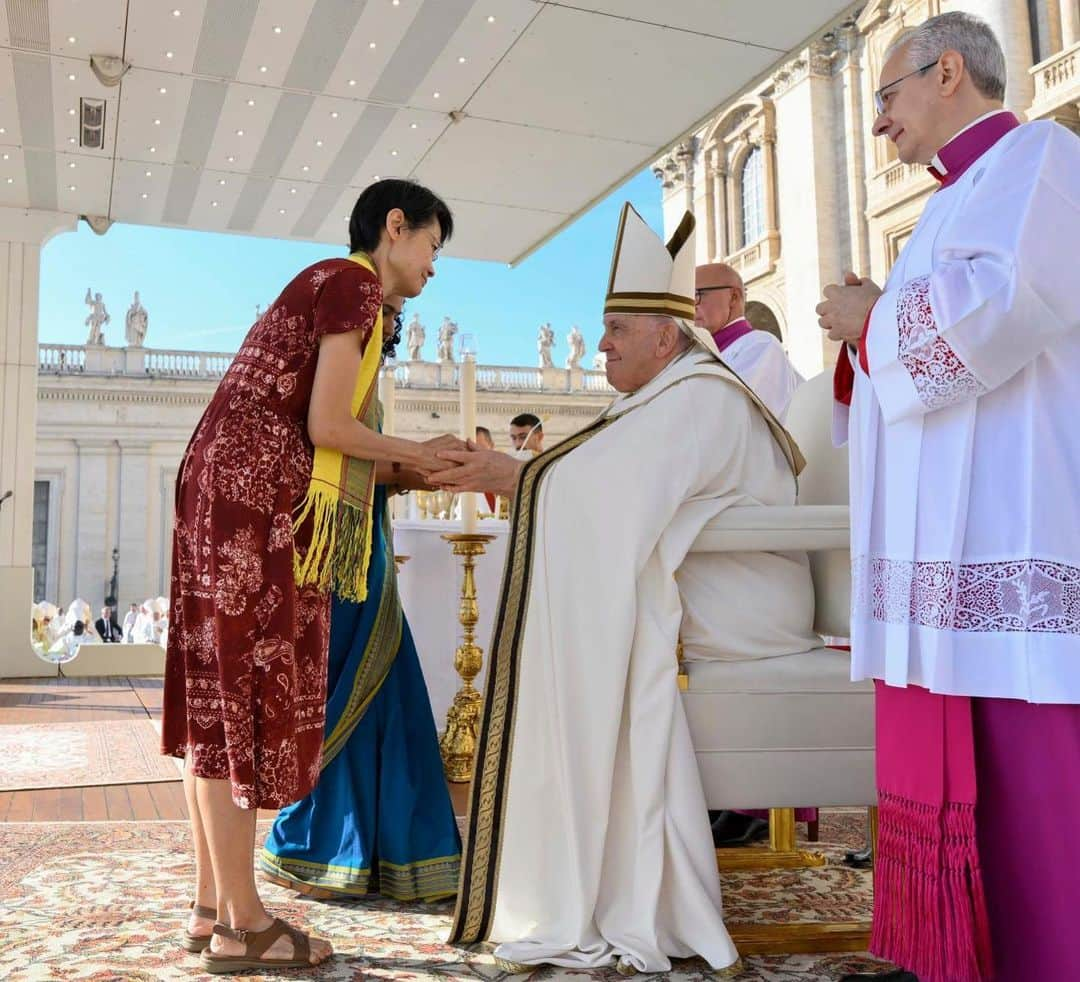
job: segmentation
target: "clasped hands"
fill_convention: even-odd
[[[426,484],[456,493],[467,491],[477,491],[510,496],[514,492],[522,462],[504,453],[479,447],[472,439],[464,441],[449,435],[444,435],[423,442],[427,459],[422,471]]]
[[[861,337],[866,318],[882,291],[871,279],[858,277],[853,272],[845,272],[843,284],[830,284],[823,289],[824,300],[816,306],[820,328],[828,332],[829,339],[856,345]]]

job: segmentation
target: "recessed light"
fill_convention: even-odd
[[[395,6],[399,6],[400,4],[400,0],[392,0],[392,5]]]
[[[166,87],[160,87],[159,89],[159,93],[161,94],[165,94],[168,92],[167,91]]]
[[[355,87],[357,83],[355,79],[349,79],[347,84],[351,87]]]
[[[410,129],[414,129],[418,128],[418,124],[414,122],[410,124]]]
[[[235,161],[235,157],[231,155],[227,157],[227,162],[232,163]]]
[[[180,17],[182,12],[178,9],[174,9],[171,14],[175,17]]]
[[[396,156],[398,155],[398,151],[395,149],[390,151],[392,156]]]
[[[68,185],[67,188],[68,191],[73,191],[77,190],[76,186],[74,185]]]
[[[68,143],[71,144],[75,144],[76,142],[76,138],[74,137],[69,137],[68,139]]]
[[[223,187],[226,183],[226,179],[223,178],[218,180],[218,184]]]
[[[268,69],[266,65],[261,65],[258,70],[262,73],[267,73]]]
[[[148,198],[148,193],[146,192],[142,192],[140,196],[143,200]]]
[[[149,152],[152,153],[156,153],[156,147],[152,146],[150,147],[149,148]]]
[[[324,142],[320,139],[319,139],[315,141],[316,146],[318,147],[322,147]]]
[[[75,44],[77,40],[76,37],[72,36],[68,36],[67,41],[70,44]]]
[[[174,56],[174,52],[170,51],[166,51],[166,57],[169,59],[173,59]]]
[[[375,180],[373,181],[378,181],[380,180],[380,176],[376,174],[373,179]]]
[[[69,169],[73,169],[76,167],[76,163],[72,161],[68,165]]]
[[[219,206],[219,202],[215,200],[211,202],[211,206],[215,208]]]
[[[255,100],[253,99],[247,99],[247,105],[252,108],[255,104]]]
[[[433,93],[433,97],[437,99],[440,98],[440,94],[437,90]]]
[[[307,173],[310,169],[311,168],[307,165],[303,165],[302,167],[302,171]]]
[[[276,34],[281,34],[282,32],[282,27],[280,26],[274,26],[272,31]]]
[[[369,42],[369,49],[375,49],[376,47],[376,42],[372,41],[373,42]]]
[[[290,188],[290,194],[294,195],[297,193],[297,189],[294,187],[295,188]]]
[[[279,214],[284,215],[287,211],[283,208],[279,208]]]
[[[77,76],[73,73],[69,73],[67,77],[69,81],[75,81],[76,77]]]
[[[161,122],[160,118],[155,118],[153,121],[154,125],[158,126],[162,123]]]
[[[459,64],[463,64],[466,63],[466,57],[464,56],[459,56],[458,59]]]
[[[335,119],[339,118],[339,113],[336,111],[331,111],[330,116]]]
[[[148,178],[152,176],[152,172],[150,170],[146,170],[148,171],[145,171],[145,176]]]
[[[234,132],[238,137],[242,137],[244,134],[244,130],[242,129],[238,129]]]
[[[76,115],[76,112],[74,108],[72,108],[68,110],[68,116],[72,116]]]
[[[2,154],[2,159],[6,161],[6,160],[10,159],[10,154],[6,153]]]
[[[490,14],[487,18],[487,22],[490,23],[494,23],[495,21],[495,16]]]
[[[2,127],[0,127],[0,134],[5,134],[6,132],[6,128]]]
[[[10,177],[8,179],[7,177],[6,183],[11,184],[13,183],[14,179]]]

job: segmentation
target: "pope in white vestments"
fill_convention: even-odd
[[[738,958],[722,919],[720,885],[699,773],[677,684],[676,644],[684,612],[675,575],[704,524],[732,504],[792,504],[802,457],[782,427],[747,387],[722,365],[708,332],[693,327],[693,218],[688,213],[667,248],[627,204],[620,223],[606,303],[604,340],[608,378],[621,394],[593,424],[525,464],[506,459],[516,482],[508,555],[491,649],[453,941],[498,941],[496,956],[514,963],[664,972],[675,958],[702,957],[716,969]],[[725,612],[697,610],[720,633]]]
[[[902,161],[926,163],[939,183],[883,288],[850,275],[845,285],[830,286],[818,311],[832,338],[849,342],[836,372],[838,436],[849,440],[852,517],[852,662],[855,678],[877,678],[877,757],[881,822],[872,949],[926,980],[1080,979],[1073,927],[1080,897],[1072,840],[1060,832],[1061,817],[1080,811],[1080,433],[1077,423],[1080,387],[1080,138],[1049,120],[1022,124],[1002,108],[1006,62],[990,28],[973,16],[953,11],[931,19],[893,44],[882,68],[874,133],[893,140]]]

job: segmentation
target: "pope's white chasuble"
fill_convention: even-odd
[[[1080,703],[1080,424],[1080,139],[1055,123],[1033,122],[1007,132],[954,182],[933,194],[872,311],[866,339],[869,377],[858,367],[849,419],[853,578],[852,615],[853,676],[921,686],[942,694],[1013,698],[1036,702]]]
[[[709,355],[691,352],[678,359],[638,392],[619,398],[599,420],[525,466],[517,499],[490,660],[453,941],[500,941],[496,954],[513,961],[589,968],[624,960],[644,972],[668,971],[671,957],[702,956],[715,968],[731,964],[737,956],[722,921],[721,895],[705,802],[676,679],[675,651],[682,612],[674,574],[705,523],[730,505],[791,502],[793,472],[744,387]]]

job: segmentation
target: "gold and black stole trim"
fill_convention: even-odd
[[[508,789],[520,659],[530,587],[536,509],[540,483],[551,466],[612,423],[614,417],[603,417],[525,464],[512,510],[508,550],[491,644],[483,710],[479,726],[457,904],[449,941],[466,944],[485,939],[490,930],[496,895],[506,797]]]

